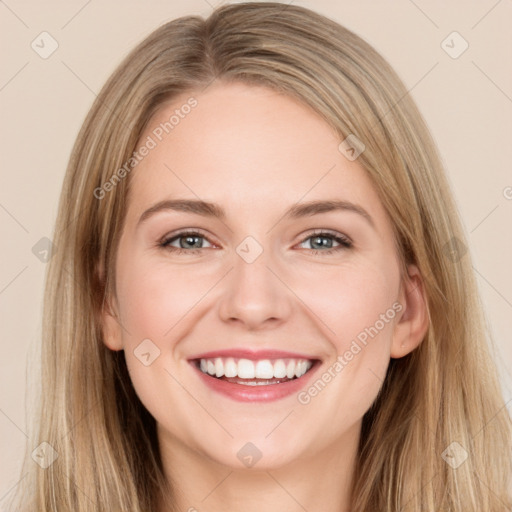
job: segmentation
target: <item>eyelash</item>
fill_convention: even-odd
[[[341,250],[348,249],[353,246],[352,242],[345,236],[339,233],[326,231],[327,230],[316,230],[301,241],[301,244],[310,239],[316,237],[321,237],[330,238],[339,243],[339,246],[324,250],[310,249],[314,255],[329,255]],[[184,249],[170,246],[169,244],[175,240],[188,236],[196,236],[201,238],[208,239],[205,235],[199,231],[183,231],[170,237],[164,238],[158,245],[162,248],[170,251],[176,254],[181,254],[185,253],[194,255],[205,248]]]

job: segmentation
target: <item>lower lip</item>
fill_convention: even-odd
[[[320,362],[316,360],[308,372],[301,377],[280,384],[262,385],[253,386],[234,383],[213,377],[204,373],[192,362],[193,368],[198,372],[201,379],[209,388],[234,400],[245,402],[268,402],[278,400],[297,393],[302,390],[318,367]]]

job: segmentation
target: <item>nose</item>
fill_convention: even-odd
[[[278,267],[272,263],[268,250],[264,250],[255,261],[249,262],[238,254],[234,255],[233,267],[224,280],[224,288],[220,296],[218,308],[219,315],[222,321],[235,324],[239,324],[248,330],[260,330],[270,326],[275,327],[289,318],[292,307],[292,293],[279,275]]]

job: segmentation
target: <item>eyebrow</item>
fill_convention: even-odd
[[[225,210],[217,204],[200,200],[184,199],[168,199],[159,202],[143,212],[140,217],[137,225],[139,225],[156,213],[168,210],[195,214],[207,217],[217,218],[221,220],[225,220],[226,216]],[[318,214],[336,211],[348,211],[356,213],[363,217],[375,229],[375,224],[369,213],[362,206],[343,200],[316,200],[293,205],[287,210],[281,218],[295,219],[313,216]]]

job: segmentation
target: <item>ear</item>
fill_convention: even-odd
[[[425,293],[423,281],[419,270],[416,266],[411,264],[407,268],[408,276],[403,277],[399,300],[403,307],[401,314],[395,325],[391,350],[391,358],[400,358],[408,354],[418,347],[423,340],[428,329],[429,323],[428,305]]]
[[[118,320],[118,309],[116,300],[111,297],[107,290],[101,307],[100,316],[101,330],[103,343],[110,349],[114,351],[118,351],[124,348],[122,341],[122,333],[121,326]],[[103,275],[101,268],[99,269],[99,276]]]

